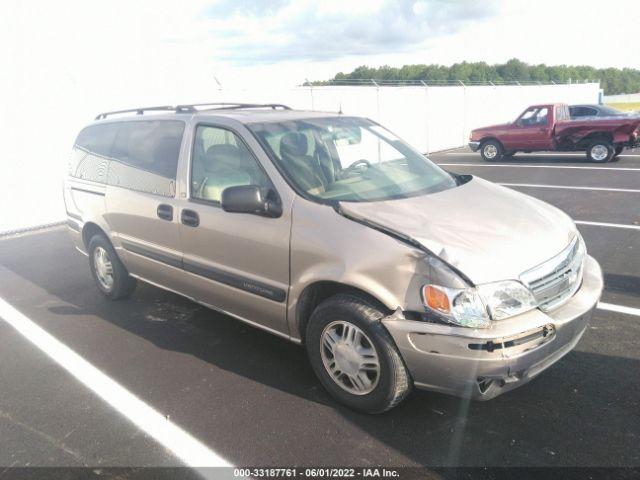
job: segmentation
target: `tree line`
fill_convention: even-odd
[[[502,64],[488,64],[484,62],[462,62],[448,66],[433,64],[421,64],[405,65],[399,68],[386,65],[379,67],[360,66],[349,73],[339,72],[333,79],[326,81],[307,82],[306,85],[359,84],[369,80],[383,82],[402,82],[415,83],[423,81],[428,84],[450,83],[459,81],[470,84],[487,83],[491,82],[497,84],[521,82],[562,83],[592,81],[599,81],[606,95],[640,92],[640,70],[628,68],[597,68],[589,66],[574,66],[562,65],[548,66],[544,64],[531,65],[514,58]]]

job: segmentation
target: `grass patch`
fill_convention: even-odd
[[[640,102],[631,102],[629,103],[608,103],[607,105],[622,111],[633,111],[640,110]]]

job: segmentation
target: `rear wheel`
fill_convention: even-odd
[[[597,163],[605,163],[609,161],[614,157],[615,151],[613,145],[609,141],[605,140],[596,140],[591,142],[587,148],[587,157],[589,161]]]
[[[499,141],[493,140],[487,140],[481,144],[480,151],[482,158],[486,161],[499,161],[503,157],[504,151],[502,146]]]
[[[89,253],[89,261],[92,274],[100,291],[108,298],[112,300],[127,298],[132,294],[136,286],[136,280],[129,275],[110,242],[103,234],[97,234],[90,240],[88,249]]]
[[[306,340],[308,357],[317,376],[327,391],[337,400],[353,409],[368,413],[380,413],[392,408],[401,402],[411,391],[411,382],[409,374],[391,336],[379,320],[385,316],[382,311],[356,296],[340,294],[329,298],[320,304],[313,313],[307,327]]]

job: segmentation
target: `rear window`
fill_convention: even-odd
[[[179,121],[139,121],[121,122],[111,150],[108,183],[112,185],[138,191],[166,196],[173,196],[175,192],[175,181],[180,150],[184,129],[184,123]]]
[[[565,105],[561,105],[556,107],[556,121],[561,121],[568,120],[570,119],[570,115],[568,106]]]

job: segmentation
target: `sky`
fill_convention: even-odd
[[[108,89],[133,88],[152,92],[157,88],[191,89],[217,87],[216,79],[223,87],[255,84],[294,85],[309,79],[328,79],[339,71],[347,72],[362,64],[400,66],[406,63],[452,63],[462,61],[503,62],[514,56],[530,63],[567,64],[640,68],[640,55],[634,55],[640,13],[634,0],[610,0],[605,3],[567,0],[321,0],[228,0],[78,1],[2,0],[0,8],[0,56],[5,66],[0,81],[35,82],[34,76],[47,84],[62,84],[68,89],[92,90],[91,83]]]
[[[338,71],[348,72],[360,65],[378,66],[417,63],[451,64],[465,60],[498,63],[515,57],[530,63],[563,64],[586,64],[598,67],[640,67],[637,30],[640,13],[635,0],[609,0],[605,3],[568,0],[321,0],[159,0],[147,1],[125,0],[1,0],[0,5],[0,130],[3,141],[3,175],[27,184],[37,175],[59,181],[66,160],[65,155],[78,130],[100,111],[152,104],[170,104],[214,100],[217,90],[241,88],[264,91],[290,87],[311,80],[331,79]],[[38,159],[35,172],[20,158]],[[39,207],[35,199],[30,206],[35,212]],[[0,203],[8,197],[0,193]]]

